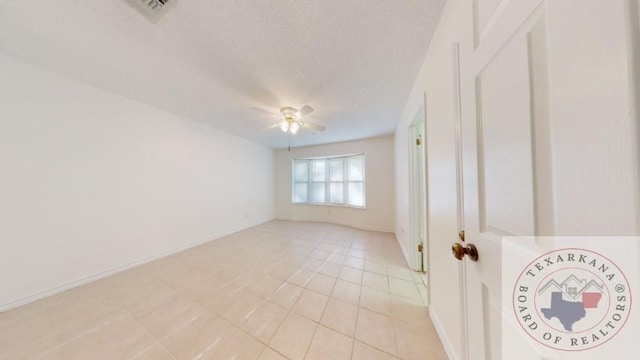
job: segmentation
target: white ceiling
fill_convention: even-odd
[[[275,148],[316,144],[350,140],[393,133],[446,0],[177,0],[160,21],[152,22],[126,0],[0,0],[0,51],[7,54],[148,104]],[[278,129],[261,130],[273,120],[249,109],[255,106],[275,112],[282,106],[300,107],[307,103],[316,110],[308,120],[328,127],[324,133],[315,134],[311,129],[304,129],[290,139]]]

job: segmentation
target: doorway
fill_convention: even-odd
[[[409,196],[410,208],[410,232],[412,248],[410,251],[410,267],[415,271],[425,272],[427,268],[427,261],[426,230],[427,223],[426,208],[427,199],[425,182],[426,176],[425,150],[426,146],[424,133],[425,129],[425,108],[423,105],[416,113],[408,131],[409,141],[409,150],[410,182],[409,186],[410,192]]]

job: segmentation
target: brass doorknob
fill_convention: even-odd
[[[462,260],[466,254],[471,261],[478,261],[478,252],[476,247],[472,244],[467,244],[466,247],[459,243],[454,243],[452,246],[452,251],[453,255],[457,260]]]

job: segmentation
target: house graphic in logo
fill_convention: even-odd
[[[541,287],[538,292],[538,299],[550,299],[549,306],[540,308],[540,310],[546,319],[550,320],[555,317],[559,320],[565,331],[572,332],[574,324],[584,318],[587,313],[587,309],[598,309],[598,305],[605,291],[604,285],[599,283],[594,280],[582,279],[571,273],[565,280],[560,283],[554,279],[550,280]]]
[[[591,250],[582,248],[560,248],[538,256],[522,269],[519,276],[513,286],[512,300],[513,304],[513,314],[523,331],[538,343],[547,349],[573,352],[590,350],[606,343],[621,331],[629,318],[632,296],[629,283],[625,275],[619,267],[607,257]]]

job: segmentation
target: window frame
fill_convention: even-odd
[[[351,180],[348,173],[349,167],[349,163],[350,159],[356,157],[358,155],[354,156],[346,157],[344,166],[345,170],[345,180],[344,178],[345,189],[344,190],[347,195],[349,191],[348,189],[350,184],[354,183],[358,184],[362,184],[363,204],[362,206],[348,204],[349,200],[348,196],[344,198],[348,206],[360,208],[366,206],[366,200],[365,177],[365,168],[366,170],[365,162],[365,158],[362,154],[362,178],[359,180]]]
[[[312,176],[311,171],[311,161],[308,159],[295,159],[292,164],[292,197],[291,199],[292,203],[296,203],[295,201],[296,193],[296,189],[298,184],[306,184],[306,194],[307,202],[311,197],[310,181]],[[298,181],[296,175],[296,160],[305,161],[307,168],[307,180],[303,181]]]
[[[326,162],[328,165],[328,171],[327,175],[328,179],[327,189],[329,190],[327,200],[327,205],[342,206],[347,205],[348,202],[347,199],[346,178],[346,162],[347,156],[341,156],[339,157],[335,157],[327,158]],[[332,172],[331,161],[337,159],[341,159],[342,163],[342,180],[338,181],[332,180],[331,179]],[[331,184],[342,184],[342,202],[331,202]]]
[[[364,153],[356,153],[344,155],[315,157],[297,158],[293,159],[291,167],[292,171],[291,176],[292,181],[291,192],[291,205],[298,205],[329,206],[354,208],[355,209],[366,209],[366,157]],[[360,157],[362,164],[362,180],[350,180],[348,171],[349,159]],[[362,184],[362,206],[358,205],[351,205],[349,202],[349,184],[356,183]],[[337,159],[342,159],[342,181],[331,180],[331,161]],[[340,203],[331,201],[331,184],[342,184],[342,202]],[[308,174],[307,181],[297,181],[296,166],[297,162],[305,162]],[[314,184],[324,184],[324,202],[314,202],[314,197],[313,190]],[[307,184],[307,188],[306,201],[302,201],[296,202],[295,191],[298,184]],[[314,177],[314,162],[320,161],[324,162],[324,180],[316,180]]]
[[[311,159],[309,163],[311,164],[310,169],[309,194],[308,199],[308,203],[317,205],[326,204],[328,199],[328,190],[327,185],[328,177],[327,160],[321,159]],[[324,197],[323,201],[318,202],[314,201],[315,196],[314,189],[316,184],[324,184]],[[323,161],[324,160],[324,179],[320,180],[316,180],[315,175],[315,164]]]

